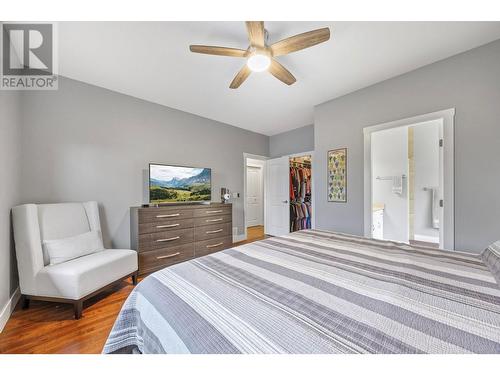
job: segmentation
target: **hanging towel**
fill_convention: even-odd
[[[432,189],[431,187],[431,191],[432,197],[431,195],[432,213],[432,227],[436,229],[439,229],[439,213],[440,205],[439,190],[437,187],[433,187]]]
[[[401,175],[399,176],[393,176],[392,179],[392,192],[395,194],[401,195],[403,192],[403,179]]]

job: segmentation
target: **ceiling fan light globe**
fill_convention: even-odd
[[[260,72],[264,71],[268,69],[271,63],[271,59],[268,55],[260,54],[253,54],[253,55],[249,57],[247,61],[247,65],[250,70],[254,72]]]

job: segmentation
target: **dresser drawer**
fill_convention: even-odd
[[[231,215],[232,211],[232,206],[222,206],[218,207],[213,207],[211,208],[209,207],[201,209],[194,209],[193,214],[195,218],[202,217],[218,216],[225,215]]]
[[[225,223],[221,224],[216,224],[199,227],[195,228],[195,241],[199,241],[228,236],[232,235],[232,229],[231,223]]]
[[[226,237],[216,238],[209,240],[195,242],[195,256],[198,257],[206,255],[222,250],[232,247],[232,236],[228,236]]]
[[[141,274],[152,272],[176,263],[191,259],[194,257],[194,247],[193,243],[183,245],[159,249],[139,254],[139,268]]]
[[[162,220],[183,219],[192,218],[194,209],[190,208],[154,208],[148,209],[140,210],[139,215],[139,223],[155,222]]]
[[[195,227],[217,224],[229,223],[233,220],[231,215],[215,215],[213,216],[196,218],[194,219],[195,225]]]
[[[132,207],[130,216],[131,228],[131,248],[137,250],[139,261],[139,271],[141,275],[154,272],[171,265],[228,248],[232,246],[232,204],[213,203],[209,205],[166,205],[158,207]]]
[[[194,240],[194,228],[187,228],[189,229],[172,230],[148,234],[143,234],[139,235],[139,252],[149,251],[153,249],[164,248],[171,247],[195,241]]]
[[[179,229],[194,228],[194,219],[192,218],[190,219],[186,219],[160,220],[153,222],[143,223],[139,224],[139,234],[143,234],[161,232]]]

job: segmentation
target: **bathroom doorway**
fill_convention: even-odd
[[[365,190],[368,181],[369,207],[365,207],[365,225],[369,221],[369,234],[365,227],[365,235],[376,239],[391,240],[429,247],[453,249],[454,230],[449,216],[453,211],[453,198],[448,196],[450,189],[450,177],[453,173],[452,162],[446,152],[445,145],[449,142],[449,136],[446,140],[445,118],[442,113],[441,116],[431,116],[402,120],[391,124],[396,126],[379,125],[365,129],[365,152],[369,152],[365,157]],[[369,176],[366,182],[367,170]]]

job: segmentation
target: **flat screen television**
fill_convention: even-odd
[[[199,202],[211,202],[211,168],[200,168],[155,164],[149,164],[149,196],[150,204],[175,203],[184,202],[188,203]]]

